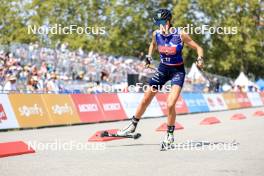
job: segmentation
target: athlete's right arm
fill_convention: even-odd
[[[151,65],[152,60],[152,56],[153,52],[156,47],[156,32],[155,30],[152,34],[152,39],[149,47],[148,54],[147,56],[146,54],[146,60],[145,58],[146,66],[147,67],[149,67],[150,63]]]
[[[156,32],[155,30],[152,34],[152,40],[149,47],[148,55],[151,56],[152,56],[153,50],[155,49],[156,45]]]

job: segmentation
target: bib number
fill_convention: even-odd
[[[170,62],[171,58],[167,57],[162,59],[162,63],[166,62]]]

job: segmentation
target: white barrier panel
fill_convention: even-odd
[[[262,100],[261,99],[260,94],[256,92],[251,92],[247,93],[247,94],[252,106],[262,106],[263,104]]]
[[[0,94],[0,129],[5,129],[16,128],[20,127],[18,125],[17,119],[16,121],[15,115],[13,111],[7,95],[5,94]]]
[[[223,94],[203,94],[204,97],[211,112],[212,111],[216,111],[229,109],[228,108],[226,104],[222,95]]]
[[[136,109],[142,99],[144,94],[142,93],[118,93],[118,96],[121,103],[128,118],[131,118],[134,114],[135,116]],[[157,117],[162,116],[164,115],[156,98],[157,97],[154,97],[151,103],[148,107],[146,111],[143,116],[144,117]]]

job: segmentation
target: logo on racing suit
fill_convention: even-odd
[[[176,53],[176,47],[174,46],[159,46],[158,49],[160,53],[168,55],[175,55]]]

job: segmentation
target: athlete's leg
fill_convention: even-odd
[[[151,102],[153,98],[157,92],[158,90],[149,86],[148,87],[146,91],[145,90],[144,96],[137,108],[135,115],[132,117],[131,121],[128,126],[127,126],[123,129],[118,131],[117,134],[122,135],[127,135],[127,134],[135,132],[137,125],[140,119],[146,110],[148,106]]]
[[[176,113],[175,106],[179,96],[184,82],[185,74],[184,67],[180,68],[179,68],[175,71],[173,71],[174,73],[171,80],[172,85],[170,94],[169,95],[167,99],[167,107],[168,111],[167,124],[167,134],[164,141],[163,140],[162,145],[164,145],[168,147],[170,147],[171,143],[172,145],[174,141],[174,131],[175,127]]]
[[[171,89],[171,91],[167,99],[167,106],[168,112],[167,125],[170,126],[174,126],[175,122],[176,116],[175,106],[181,91],[181,87],[178,85],[173,85]]]
[[[148,106],[151,102],[153,98],[156,94],[169,79],[170,77],[164,73],[165,69],[163,69],[160,65],[159,67],[152,77],[149,81],[149,85],[146,90],[144,94],[144,96],[137,108],[135,114],[132,118],[130,124],[123,129],[119,131],[118,132],[119,135],[126,135],[126,134],[135,132],[137,125],[140,119],[146,110]]]
[[[167,107],[168,111],[167,124],[167,134],[164,141],[162,143],[163,146],[161,147],[172,147],[169,145],[173,144],[174,140],[174,132],[175,126],[176,114],[175,107],[176,103],[181,91],[181,87],[178,85],[173,85],[171,89],[171,91],[167,99]]]

